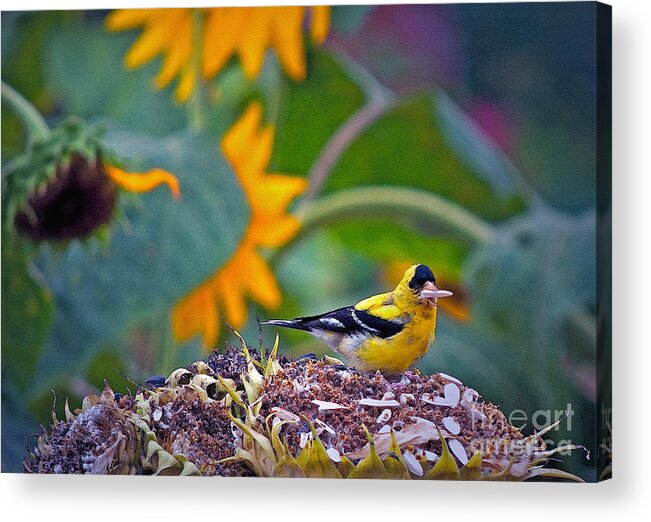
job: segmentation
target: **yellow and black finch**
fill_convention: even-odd
[[[421,264],[411,266],[393,291],[369,297],[352,306],[345,307],[319,315],[288,320],[269,320],[265,324],[303,330],[324,341],[333,349],[347,358],[351,365],[362,371],[381,371],[388,374],[397,374],[407,369],[418,359],[424,355],[435,338],[438,298],[450,296],[452,292],[438,289],[432,272],[427,266]]]

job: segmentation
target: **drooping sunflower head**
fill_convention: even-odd
[[[28,150],[9,165],[2,182],[3,204],[3,220],[8,230],[16,231],[36,242],[45,241],[66,241],[85,238],[112,220],[120,189],[135,192],[146,192],[161,183],[167,183],[175,196],[179,195],[178,182],[173,175],[160,169],[155,169],[143,174],[133,174],[125,172],[114,165],[115,161],[102,142],[100,130],[86,125],[78,118],[70,118],[49,132],[46,137],[34,142]]]
[[[111,219],[117,197],[117,187],[107,177],[100,157],[90,158],[75,153],[67,162],[57,165],[55,175],[45,184],[29,195],[26,205],[16,213],[15,224],[17,231],[35,241],[48,240],[68,240],[85,237],[99,227],[108,223]]]
[[[70,119],[51,131],[45,139],[36,142],[28,152],[16,160],[3,182],[3,194],[6,226],[12,228],[35,241],[48,240],[67,240],[84,237],[111,219],[117,197],[117,188],[107,176],[104,167],[99,132],[87,127],[79,119]]]

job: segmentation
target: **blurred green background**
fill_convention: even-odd
[[[595,116],[595,5],[588,3],[536,4],[500,4],[333,7],[331,33],[323,46],[307,46],[307,78],[301,83],[287,78],[270,52],[259,78],[247,81],[235,59],[209,85],[208,123],[200,136],[187,130],[187,108],[174,101],[172,89],[152,90],[159,59],[131,72],[123,67],[123,56],[139,32],[108,33],[103,25],[106,12],[2,12],[2,79],[33,103],[52,125],[73,114],[106,128],[105,144],[134,170],[163,166],[179,177],[183,198],[178,204],[163,190],[120,198],[119,216],[110,227],[108,240],[34,245],[3,230],[2,267],[2,471],[19,471],[31,435],[49,421],[54,389],[60,416],[66,396],[74,408],[106,378],[117,392],[135,391],[133,382],[187,365],[205,354],[199,338],[178,346],[171,337],[170,312],[175,303],[218,268],[236,247],[250,215],[245,198],[219,148],[219,140],[252,100],[262,100],[267,121],[275,123],[275,143],[269,171],[309,177],[334,134],[370,107],[377,112],[371,124],[349,137],[315,194],[298,198],[293,208],[309,215],[316,205],[359,187],[382,185],[405,187],[441,196],[490,228],[490,241],[461,237],[442,223],[399,211],[346,213],[306,227],[293,242],[267,256],[283,293],[282,306],[273,312],[250,304],[249,320],[241,333],[255,346],[259,335],[255,318],[284,318],[322,312],[392,288],[398,268],[408,261],[430,264],[442,288],[452,288],[460,296],[439,320],[436,344],[417,366],[424,372],[442,371],[457,377],[508,414],[520,409],[529,417],[523,430],[531,434],[535,412],[565,410],[570,402],[575,415],[551,436],[595,449]],[[23,152],[24,140],[19,121],[2,105],[2,166]],[[281,351],[293,357],[307,352],[324,353],[324,345],[301,332],[281,332]],[[594,469],[581,452],[564,458],[564,468],[588,480],[594,479]],[[262,341],[269,347],[275,331],[263,331]],[[218,344],[234,339],[226,330]]]

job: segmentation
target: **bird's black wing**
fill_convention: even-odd
[[[352,306],[348,306],[321,315],[299,318],[292,321],[295,327],[308,330],[317,329],[338,333],[352,335],[359,334],[370,335],[382,338],[386,338],[391,337],[402,331],[404,324],[375,316],[363,310],[359,310]]]

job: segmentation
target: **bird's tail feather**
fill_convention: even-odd
[[[268,325],[277,326],[296,329],[308,331],[311,329],[305,325],[301,320],[270,320],[261,322],[262,325]]]

